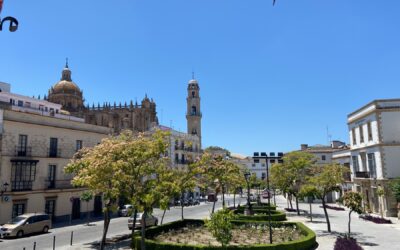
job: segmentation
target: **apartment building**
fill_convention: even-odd
[[[267,166],[270,175],[271,166],[276,163],[282,163],[283,152],[274,153],[276,152],[271,152],[268,154],[263,152],[261,153],[254,153],[253,157],[249,156],[247,157],[239,154],[233,153],[231,154],[231,158],[236,164],[240,165],[245,169],[249,171],[251,175],[255,175],[259,179],[264,180],[267,176]]]
[[[0,186],[7,189],[2,195],[0,202],[0,224],[6,222],[12,218],[24,213],[37,212],[45,212],[51,215],[52,219],[57,222],[78,219],[88,212],[102,215],[102,196],[97,196],[90,203],[86,212],[86,204],[81,206],[80,196],[84,189],[73,187],[70,182],[73,176],[65,174],[63,170],[75,153],[83,147],[93,147],[110,134],[110,128],[97,126],[85,123],[83,119],[67,115],[61,109],[61,105],[46,101],[10,93],[10,84],[0,83]]]
[[[378,214],[382,208],[384,216],[397,216],[396,202],[394,198],[390,193],[388,186],[389,180],[400,176],[400,168],[398,162],[400,151],[400,99],[386,99],[384,100],[375,100],[348,115],[348,126],[351,145],[351,176],[354,183],[353,189],[362,193],[364,198],[364,208]],[[378,188],[382,188],[384,192],[383,198],[378,196]]]

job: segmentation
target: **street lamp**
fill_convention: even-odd
[[[9,185],[6,181],[3,185],[2,190],[0,190],[0,197],[3,197],[4,193],[6,192]]]
[[[250,172],[246,171],[244,174],[245,179],[247,184],[247,208],[246,210],[248,211],[245,211],[245,215],[247,215],[251,214],[251,210],[250,195],[250,186],[249,184]]]
[[[253,158],[254,159],[265,159],[266,163],[266,173],[267,183],[268,201],[268,207],[269,205],[268,213],[269,231],[270,244],[274,243],[273,242],[272,237],[272,233],[271,216],[271,209],[270,194],[271,196],[269,181],[269,174],[268,161],[271,158],[266,154],[265,152],[261,152],[261,156],[258,152],[255,152]],[[274,157],[270,157],[272,158],[276,158]]]

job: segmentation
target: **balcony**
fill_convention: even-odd
[[[45,189],[68,189],[73,188],[75,187],[71,184],[71,180],[69,179],[67,180],[46,180],[45,183]]]
[[[57,148],[48,148],[48,157],[51,158],[60,158],[61,156],[61,150]]]
[[[32,187],[33,181],[12,181],[11,183],[11,187],[12,191],[31,191],[32,189]]]
[[[355,177],[358,178],[370,178],[370,172],[366,171],[358,171],[356,172],[355,173]]]
[[[14,156],[19,157],[31,157],[32,155],[32,149],[31,147],[23,146],[17,146],[16,145],[15,150]]]

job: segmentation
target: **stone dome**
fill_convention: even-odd
[[[72,94],[79,93],[81,92],[78,86],[74,82],[65,80],[62,80],[53,85],[52,90],[51,90],[53,94],[64,93],[70,93]]]

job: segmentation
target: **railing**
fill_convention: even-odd
[[[370,178],[370,173],[367,171],[358,171],[356,172],[355,173],[355,177],[358,178]]]
[[[74,188],[72,184],[70,179],[68,180],[46,180],[45,183],[45,189],[65,189]]]
[[[15,152],[14,156],[19,157],[30,157],[32,154],[32,149],[31,147],[23,146],[16,146],[15,148]]]
[[[32,189],[32,187],[33,181],[12,181],[11,183],[11,187],[12,191],[31,191]]]
[[[56,158],[61,157],[61,150],[57,148],[48,148],[48,157],[52,158]]]

